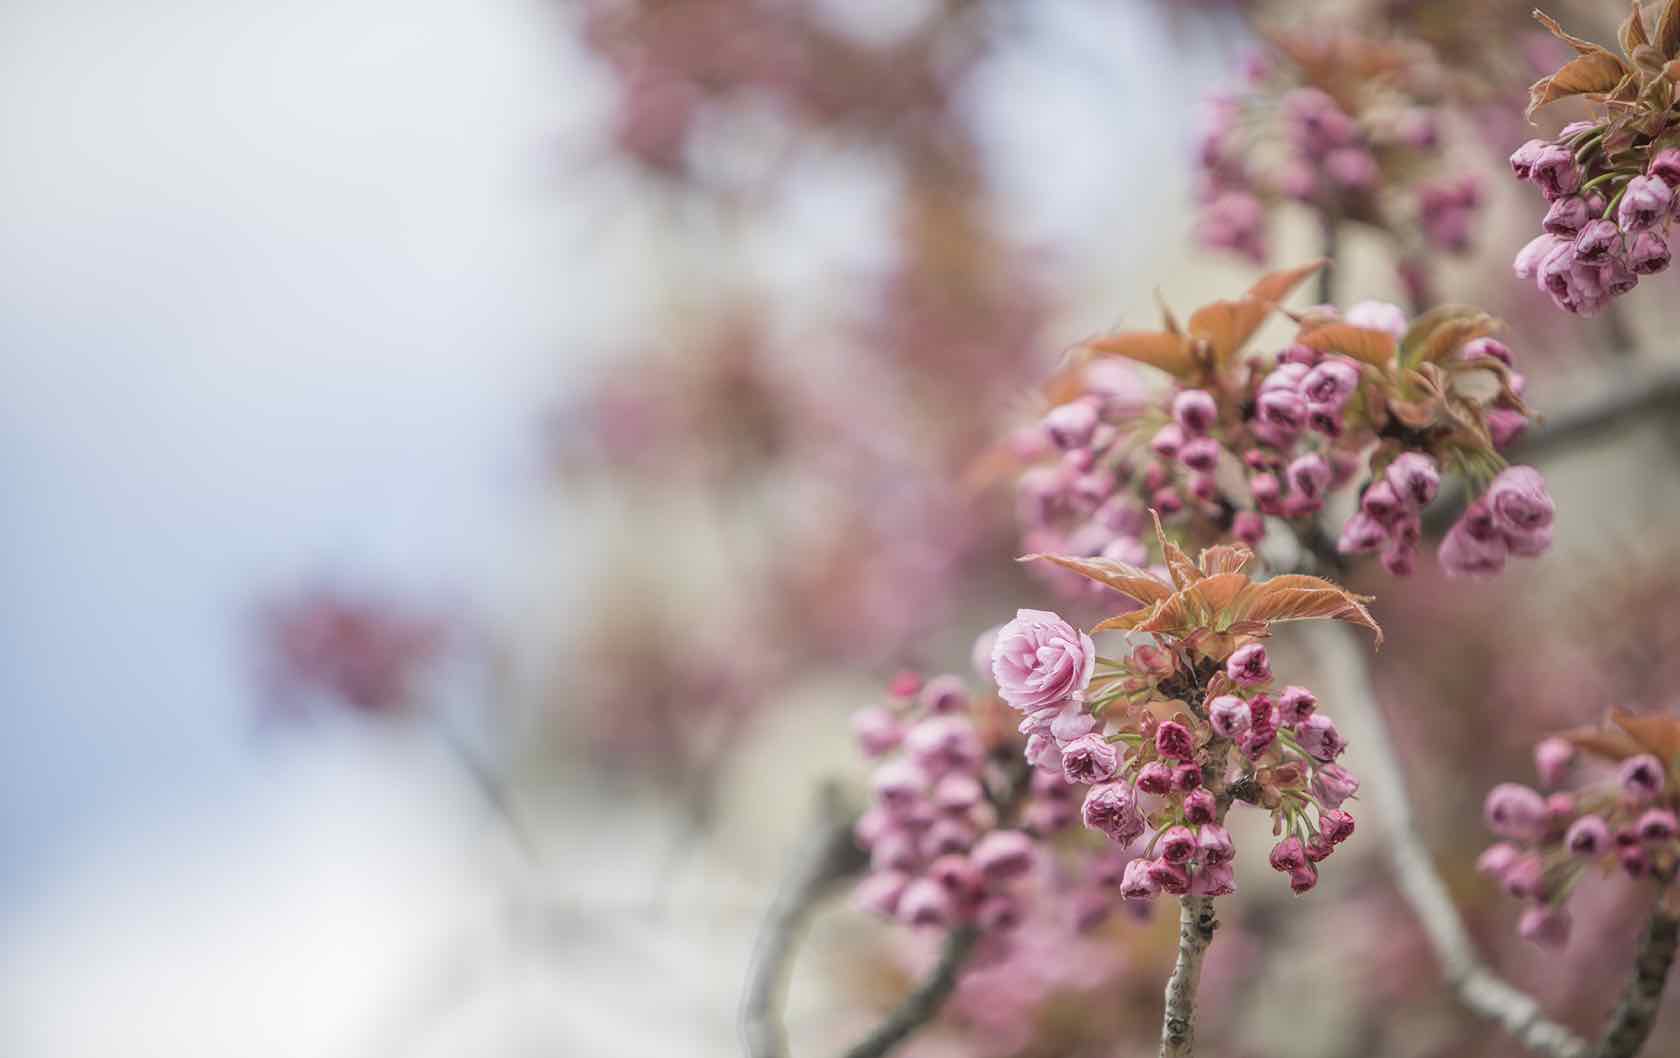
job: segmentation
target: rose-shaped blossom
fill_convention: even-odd
[[[1285,727],[1294,727],[1314,714],[1317,704],[1316,696],[1309,689],[1299,686],[1291,685],[1284,688],[1277,701],[1278,715],[1278,724]]]
[[[1272,677],[1267,653],[1262,643],[1252,642],[1240,647],[1229,656],[1226,666],[1227,677],[1239,686],[1248,687],[1262,686],[1270,681]]]
[[[1570,934],[1571,918],[1566,908],[1544,905],[1526,908],[1519,922],[1519,933],[1525,939],[1544,947],[1559,948],[1565,945]]]
[[[1160,891],[1160,887],[1150,873],[1150,860],[1134,859],[1126,863],[1119,889],[1121,898],[1129,901],[1150,900]]]
[[[1292,390],[1274,389],[1260,393],[1257,402],[1257,416],[1260,421],[1291,437],[1301,431],[1306,425],[1308,410],[1306,402]]]
[[[852,715],[852,729],[862,752],[869,757],[879,757],[897,747],[903,737],[903,730],[892,710],[877,706],[859,710]]]
[[[1183,863],[1189,860],[1196,850],[1196,836],[1187,826],[1175,825],[1162,833],[1156,847],[1159,856],[1171,863]]]
[[[1290,463],[1286,471],[1286,475],[1293,490],[1300,495],[1313,499],[1321,498],[1329,486],[1331,471],[1328,461],[1320,453],[1310,452],[1298,457]]]
[[[947,716],[929,716],[916,724],[905,734],[904,747],[907,755],[930,776],[939,776],[953,770],[966,771],[978,768],[984,757],[984,747],[971,721],[965,716]]]
[[[1571,824],[1564,836],[1564,846],[1571,854],[1584,858],[1595,858],[1608,850],[1611,844],[1611,837],[1608,826],[1599,815],[1584,815]]]
[[[1150,443],[1151,450],[1163,459],[1170,460],[1176,458],[1185,441],[1183,430],[1177,423],[1168,423],[1157,431],[1153,436]]]
[[[1024,752],[1024,756],[1028,763],[1041,770],[1061,773],[1061,748],[1055,739],[1047,734],[1036,734],[1029,735]]]
[[[1654,154],[1647,167],[1647,174],[1662,180],[1670,187],[1680,187],[1680,148],[1668,147]]]
[[[1663,222],[1670,214],[1673,194],[1669,185],[1657,176],[1635,176],[1625,187],[1618,207],[1617,220],[1621,227],[1628,232],[1639,232],[1654,228]]]
[[[1191,892],[1199,895],[1212,896],[1232,895],[1236,892],[1234,873],[1229,864],[1210,864],[1204,863],[1197,870],[1192,880]]]
[[[1061,760],[1065,779],[1070,783],[1091,784],[1103,782],[1113,777],[1119,767],[1119,755],[1114,746],[1108,743],[1102,735],[1093,733],[1083,735],[1067,743],[1063,748]]]
[[[1326,764],[1315,769],[1311,785],[1314,796],[1325,808],[1338,809],[1343,802],[1357,793],[1359,786],[1359,781],[1354,775],[1338,764]]]
[[[1200,437],[1185,443],[1179,454],[1179,458],[1183,465],[1191,470],[1203,473],[1211,472],[1217,465],[1221,447],[1217,441],[1210,437]]]
[[[1217,420],[1217,404],[1210,394],[1202,390],[1184,390],[1177,394],[1173,401],[1172,410],[1174,418],[1180,427],[1184,436],[1193,438],[1203,436],[1211,430]]]
[[[949,892],[937,882],[929,878],[920,878],[910,883],[903,891],[898,901],[897,912],[899,919],[908,925],[916,927],[945,926],[953,919],[955,911],[954,902]]]
[[[1196,764],[1187,762],[1176,766],[1172,771],[1172,789],[1182,792],[1186,792],[1196,789],[1201,783],[1201,770]]]
[[[1495,447],[1502,450],[1514,443],[1526,430],[1528,423],[1527,417],[1522,413],[1513,409],[1503,408],[1489,408],[1484,411],[1484,419]]]
[[[1512,466],[1501,472],[1489,486],[1486,497],[1490,509],[1500,529],[1507,532],[1525,533],[1551,525],[1556,507],[1539,472],[1528,466]]]
[[[1291,835],[1278,842],[1271,851],[1268,858],[1272,869],[1282,872],[1289,872],[1306,865],[1307,861],[1303,841],[1297,836]]]
[[[1157,751],[1162,757],[1179,760],[1189,760],[1194,754],[1194,742],[1190,731],[1183,725],[1175,721],[1167,721],[1157,726],[1155,734],[1155,743]]]
[[[1656,231],[1646,231],[1638,234],[1633,240],[1629,250],[1628,263],[1631,270],[1637,275],[1650,275],[1660,273],[1667,268],[1671,260],[1671,252],[1664,236]]]
[[[1355,827],[1355,820],[1349,813],[1339,810],[1328,810],[1321,813],[1319,819],[1320,834],[1333,845],[1339,845],[1353,834]]]
[[[1553,787],[1561,783],[1576,756],[1574,747],[1567,739],[1556,737],[1550,737],[1540,741],[1535,748],[1534,755],[1536,770],[1544,786]]]
[[[1199,788],[1188,793],[1183,802],[1183,809],[1186,820],[1191,824],[1200,825],[1213,823],[1217,814],[1217,803],[1213,794],[1205,788]]]
[[[1614,254],[1619,253],[1622,247],[1622,231],[1614,222],[1600,219],[1591,221],[1581,229],[1574,241],[1575,259],[1579,263],[1596,265],[1605,262]]]
[[[935,784],[931,798],[935,807],[948,812],[960,812],[980,803],[984,798],[984,790],[980,780],[972,773],[954,772],[943,777]]]
[[[1232,532],[1235,538],[1252,549],[1258,547],[1265,536],[1265,522],[1263,516],[1253,511],[1242,511],[1237,513],[1233,521]]]
[[[1197,835],[1197,849],[1202,864],[1219,864],[1231,862],[1235,856],[1234,845],[1227,830],[1219,824],[1209,823],[1201,826]]]
[[[1338,358],[1328,358],[1310,369],[1300,384],[1300,393],[1312,407],[1341,408],[1356,389],[1360,378],[1358,369],[1346,359]]]
[[[1386,527],[1411,509],[1407,498],[1395,490],[1387,478],[1375,480],[1365,490],[1360,499],[1360,510]]]
[[[924,770],[908,760],[901,759],[887,762],[876,768],[872,776],[872,784],[876,797],[889,812],[897,813],[909,808],[923,796],[929,786],[929,777]]]
[[[1082,807],[1082,819],[1087,828],[1100,831],[1119,844],[1129,844],[1142,834],[1145,824],[1143,817],[1137,806],[1135,793],[1127,783],[1110,782],[1091,787]]]
[[[1001,696],[1008,705],[1020,711],[1031,711],[1081,696],[1094,674],[1096,649],[1091,637],[1052,612],[1020,609],[1015,619],[1001,629],[995,641],[992,654],[992,671]]]
[[[1189,875],[1184,866],[1168,861],[1164,857],[1148,861],[1147,875],[1160,891],[1173,895],[1182,895],[1188,891],[1190,883]]]
[[[1215,732],[1224,737],[1231,738],[1240,735],[1248,730],[1252,720],[1249,704],[1242,699],[1233,695],[1222,695],[1213,699],[1207,706],[1209,721]]]
[[[1546,821],[1546,806],[1544,798],[1531,788],[1515,783],[1501,783],[1489,792],[1484,804],[1484,817],[1490,829],[1500,836],[1523,841],[1534,841],[1540,837]]]
[[[1316,760],[1329,762],[1346,750],[1346,743],[1331,719],[1324,714],[1314,713],[1296,726],[1297,738],[1303,750]]]

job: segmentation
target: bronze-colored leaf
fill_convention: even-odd
[[[1093,634],[1104,631],[1116,630],[1127,631],[1135,630],[1139,624],[1150,618],[1158,607],[1151,606],[1137,609],[1101,621],[1089,631]]]
[[[1281,303],[1304,281],[1328,265],[1328,260],[1323,258],[1292,269],[1273,271],[1260,279],[1246,292],[1249,298],[1271,304]]]
[[[1179,547],[1166,536],[1157,511],[1152,507],[1150,512],[1153,520],[1158,542],[1163,554],[1163,559],[1169,570],[1175,587],[1181,589],[1202,578],[1200,570]]]
[[[1425,313],[1412,323],[1400,342],[1399,365],[1403,368],[1443,361],[1469,341],[1495,333],[1500,327],[1499,321],[1475,308],[1461,305],[1442,305]]]
[[[1540,108],[1561,99],[1579,95],[1606,95],[1618,93],[1632,73],[1621,59],[1607,50],[1601,48],[1572,60],[1553,74],[1534,83],[1530,90],[1530,101],[1525,114],[1530,120]]]
[[[1638,714],[1620,709],[1612,709],[1610,718],[1646,751],[1656,755],[1666,767],[1680,755],[1680,717],[1667,714]]]
[[[1624,53],[1630,57],[1634,56],[1636,49],[1651,42],[1646,29],[1641,8],[1640,0],[1631,0],[1631,13],[1621,26],[1618,35],[1619,42]]]
[[[1533,17],[1543,25],[1553,36],[1566,43],[1580,54],[1585,55],[1597,51],[1605,51],[1602,46],[1575,36],[1565,31],[1557,21],[1550,16],[1536,9],[1532,13]]]
[[[1558,737],[1563,738],[1578,748],[1611,761],[1621,761],[1645,751],[1640,744],[1624,733],[1595,726],[1586,726],[1559,733]]]
[[[1380,368],[1393,362],[1397,347],[1395,337],[1388,332],[1365,328],[1341,322],[1335,322],[1311,328],[1298,335],[1297,341],[1317,351],[1345,355]]]
[[[1181,592],[1162,602],[1151,609],[1146,619],[1134,626],[1134,630],[1161,635],[1181,636],[1193,630],[1197,623],[1187,604],[1185,593]]]
[[[1017,561],[1044,560],[1104,585],[1142,604],[1152,605],[1173,595],[1173,587],[1147,571],[1117,560],[1037,553],[1024,556]]]
[[[1185,593],[1203,613],[1209,622],[1215,622],[1220,615],[1225,614],[1242,592],[1251,586],[1250,578],[1239,572],[1223,572],[1206,577],[1187,588]]]
[[[1680,0],[1669,0],[1658,19],[1652,44],[1660,51],[1665,58],[1671,60],[1680,58]]]
[[[1095,356],[1119,356],[1160,369],[1176,377],[1188,374],[1193,366],[1188,343],[1183,336],[1160,332],[1117,332],[1090,340],[1085,347]]]
[[[1154,293],[1156,302],[1161,314],[1163,330],[1171,335],[1177,336],[1183,333],[1182,328],[1157,287]]]
[[[1210,576],[1222,573],[1240,573],[1253,558],[1253,552],[1247,548],[1237,545],[1221,544],[1203,550],[1199,557],[1199,564],[1203,573]]]
[[[1251,587],[1231,609],[1235,619],[1271,622],[1314,619],[1332,619],[1354,624],[1372,631],[1379,649],[1382,641],[1382,631],[1364,605],[1371,598],[1354,594],[1325,579],[1304,575],[1293,574],[1276,577]]]
[[[1271,311],[1269,305],[1247,298],[1236,301],[1217,301],[1197,309],[1190,317],[1187,325],[1192,336],[1203,339],[1211,350],[1213,363],[1220,365],[1229,363],[1236,352],[1262,324]]]

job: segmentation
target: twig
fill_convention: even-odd
[[[1188,1058],[1193,1054],[1196,1011],[1196,997],[1203,958],[1217,928],[1213,898],[1209,896],[1187,895],[1180,898],[1179,940],[1176,965],[1166,985],[1160,1058]]]
[[[1556,449],[1595,440],[1602,436],[1637,423],[1654,414],[1673,412],[1680,407],[1680,371],[1655,374],[1619,388],[1603,397],[1566,412],[1548,418],[1515,444],[1510,454],[1513,461],[1540,458]]]
[[[767,911],[752,960],[739,1017],[739,1033],[748,1058],[786,1058],[788,1051],[780,1016],[781,996],[799,939],[817,903],[833,883],[860,870],[865,861],[851,834],[855,816],[845,808],[837,783],[825,781],[818,794],[818,818],[795,853],[789,869]]]
[[[1634,1058],[1647,1042],[1656,1019],[1661,996],[1680,941],[1680,914],[1669,909],[1664,900],[1665,880],[1639,942],[1634,972],[1608,1022],[1595,1051],[1596,1058]]]
[[[540,854],[535,840],[515,810],[511,794],[502,779],[469,743],[466,737],[460,733],[441,715],[434,715],[434,725],[446,745],[471,780],[493,815],[500,820],[527,863],[533,865],[539,862]]]
[[[865,1038],[845,1052],[844,1058],[883,1058],[919,1028],[934,1017],[955,988],[962,968],[971,954],[979,937],[979,931],[973,926],[962,926],[952,930],[945,941],[939,961],[931,975],[895,1010]]]
[[[1388,831],[1384,844],[1395,871],[1397,886],[1417,916],[1440,964],[1448,986],[1467,1009],[1496,1023],[1531,1050],[1548,1058],[1586,1058],[1588,1044],[1568,1029],[1543,1017],[1538,1002],[1493,973],[1478,959],[1467,932],[1415,826],[1403,775],[1392,749],[1392,740],[1373,696],[1362,649],[1350,628],[1337,625],[1309,628],[1326,680],[1326,700],[1337,702],[1338,718],[1350,741],[1366,747],[1364,803],[1369,805]]]

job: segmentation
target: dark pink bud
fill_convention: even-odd
[[[1560,237],[1575,237],[1591,218],[1586,202],[1581,196],[1571,195],[1553,201],[1543,221],[1543,228],[1549,234]]]
[[[1622,247],[1622,231],[1613,221],[1600,219],[1591,221],[1581,229],[1574,242],[1575,260],[1580,263],[1597,265],[1606,261],[1615,253],[1619,253]]]
[[[1249,730],[1252,718],[1248,703],[1233,695],[1225,695],[1214,698],[1207,706],[1210,724],[1217,733],[1230,739]]]
[[[1671,260],[1671,252],[1663,235],[1656,231],[1643,231],[1635,237],[1630,248],[1628,262],[1632,271],[1639,275],[1648,275],[1660,273],[1667,268]]]
[[[1549,526],[1553,520],[1555,505],[1539,472],[1528,466],[1512,466],[1501,472],[1490,485],[1485,497],[1496,524],[1502,531],[1524,533]]]
[[[1489,792],[1484,804],[1484,818],[1490,829],[1500,836],[1522,841],[1533,841],[1540,837],[1546,823],[1546,806],[1543,796],[1530,788],[1516,783],[1501,783]]]
[[[1345,524],[1337,543],[1338,552],[1346,555],[1370,553],[1381,548],[1388,541],[1388,532],[1380,520],[1361,510],[1352,515]]]
[[[1611,845],[1611,837],[1608,826],[1599,815],[1584,815],[1575,821],[1565,833],[1564,842],[1566,848],[1574,855],[1586,858],[1595,858],[1609,849]]]
[[[1381,561],[1384,568],[1389,574],[1398,577],[1409,577],[1416,571],[1416,546],[1397,539],[1390,541],[1381,554]]]
[[[1550,737],[1543,740],[1536,745],[1534,755],[1536,769],[1543,786],[1556,786],[1562,781],[1575,758],[1575,748],[1566,738]]]
[[[1618,854],[1618,861],[1624,872],[1631,878],[1637,879],[1646,876],[1650,869],[1650,862],[1645,850],[1636,846],[1622,848]]]
[[[1501,842],[1488,847],[1476,860],[1476,869],[1478,873],[1495,880],[1502,880],[1505,874],[1516,862],[1521,855],[1519,850],[1511,844]]]
[[[1099,420],[1098,411],[1091,403],[1082,400],[1058,406],[1048,413],[1043,422],[1043,429],[1057,447],[1066,450],[1083,448],[1089,444]]]
[[[1157,851],[1160,857],[1171,863],[1183,863],[1190,859],[1196,848],[1196,839],[1194,834],[1187,826],[1175,825],[1164,832],[1157,844]]]
[[[970,857],[981,874],[990,880],[1003,881],[1021,877],[1031,872],[1036,860],[1036,846],[1029,836],[1017,830],[1005,830],[988,833],[975,846]]]
[[[1298,836],[1291,835],[1278,842],[1269,853],[1269,863],[1273,869],[1282,872],[1290,872],[1305,866],[1308,862],[1305,853],[1304,844]]]
[[[1533,854],[1526,854],[1517,856],[1501,876],[1501,880],[1507,893],[1511,896],[1520,899],[1531,899],[1540,896],[1543,879],[1543,864],[1540,856]]]
[[[1528,423],[1527,417],[1522,413],[1513,409],[1501,408],[1488,408],[1483,415],[1491,438],[1496,448],[1504,449],[1508,447],[1526,430]]]
[[[1139,789],[1147,793],[1159,795],[1169,792],[1173,787],[1173,769],[1163,762],[1155,761],[1144,765],[1139,772],[1136,784]]]
[[[1646,811],[1639,819],[1636,825],[1641,840],[1647,843],[1660,843],[1672,840],[1680,829],[1680,822],[1677,822],[1675,814],[1667,810],[1654,808]]]
[[[900,920],[910,926],[919,927],[945,926],[951,922],[955,913],[955,903],[947,890],[937,882],[929,878],[922,878],[909,883],[898,900],[897,914]]]
[[[1320,813],[1319,820],[1320,833],[1333,844],[1339,845],[1354,833],[1355,825],[1354,819],[1349,813],[1339,810],[1328,810]]]
[[[1513,366],[1514,358],[1509,348],[1497,339],[1484,337],[1470,341],[1460,351],[1460,359],[1467,361],[1489,359],[1496,360],[1508,366]]]
[[[1223,826],[1213,823],[1207,823],[1200,828],[1197,838],[1197,845],[1201,861],[1204,865],[1228,863],[1234,860],[1235,853],[1234,846],[1228,832]]]
[[[1174,768],[1172,774],[1172,789],[1182,792],[1193,790],[1201,785],[1201,769],[1193,763],[1183,763]]]
[[[869,757],[879,757],[897,747],[903,737],[903,731],[894,713],[883,707],[870,707],[856,711],[852,717],[852,729],[862,752]]]
[[[1303,894],[1316,886],[1318,879],[1318,873],[1316,867],[1310,862],[1288,872],[1292,891],[1297,894]]]
[[[1360,377],[1358,369],[1344,358],[1328,358],[1313,367],[1303,379],[1300,385],[1300,392],[1310,406],[1337,409],[1344,405],[1356,388]]]
[[[1196,471],[1207,472],[1214,470],[1218,463],[1218,458],[1221,448],[1218,442],[1210,437],[1200,437],[1185,443],[1180,452],[1179,457],[1184,466]]]
[[[1212,896],[1232,895],[1236,892],[1234,872],[1228,864],[1211,864],[1204,862],[1196,871],[1192,881],[1191,892],[1199,895]]]
[[[1153,452],[1164,459],[1175,459],[1184,444],[1185,438],[1182,428],[1175,422],[1161,427],[1152,438],[1150,445]]]
[[[1121,899],[1131,901],[1148,900],[1154,897],[1161,889],[1151,872],[1152,861],[1135,859],[1126,864],[1120,886]]]
[[[1331,151],[1325,160],[1324,167],[1330,178],[1343,187],[1354,190],[1367,190],[1373,188],[1380,178],[1380,172],[1375,159],[1370,152],[1361,148],[1347,147]]]
[[[1346,744],[1330,717],[1320,713],[1315,713],[1298,724],[1296,730],[1301,747],[1316,760],[1329,762],[1345,750]]]
[[[1216,821],[1217,805],[1214,795],[1203,787],[1189,792],[1184,799],[1183,808],[1186,820],[1193,825],[1207,824]]]
[[[1252,476],[1249,480],[1250,491],[1257,506],[1264,512],[1270,512],[1276,509],[1281,493],[1281,488],[1276,477],[1269,473],[1260,473]]]
[[[1146,870],[1149,879],[1159,891],[1174,895],[1182,895],[1188,891],[1190,882],[1189,875],[1182,865],[1160,858],[1148,862]]]
[[[1291,390],[1275,389],[1261,393],[1257,405],[1258,418],[1263,422],[1289,435],[1296,434],[1305,427],[1308,409],[1305,401],[1296,393]]]
[[[1413,508],[1425,506],[1435,498],[1439,487],[1439,472],[1434,460],[1423,452],[1407,451],[1397,456],[1389,465],[1385,473],[1385,479],[1395,492]]]
[[[1329,485],[1331,471],[1328,461],[1319,453],[1308,453],[1300,456],[1291,462],[1287,470],[1287,476],[1292,489],[1304,496],[1314,499],[1321,498]]]
[[[1549,830],[1560,829],[1577,814],[1574,797],[1567,793],[1557,792],[1546,796],[1547,816],[1547,825]]]
[[[1478,499],[1444,538],[1438,552],[1438,558],[1444,572],[1450,577],[1481,577],[1499,573],[1504,567],[1509,547],[1502,535],[1496,532],[1489,538],[1480,537],[1479,521],[1488,514],[1485,504]]]
[[[1146,823],[1137,807],[1135,795],[1131,787],[1122,782],[1111,782],[1091,787],[1082,808],[1082,819],[1087,828],[1100,831],[1119,844],[1129,844],[1142,834]]]
[[[1264,538],[1266,533],[1264,517],[1256,511],[1242,511],[1237,513],[1233,521],[1232,531],[1235,538],[1250,548],[1257,547]]]
[[[1183,511],[1184,501],[1178,492],[1170,486],[1165,486],[1151,495],[1151,504],[1162,516],[1169,516]]]
[[[1317,703],[1316,696],[1307,688],[1292,685],[1284,688],[1278,699],[1278,722],[1281,726],[1292,727],[1314,714]]]
[[[1173,403],[1173,415],[1184,437],[1200,437],[1208,433],[1217,421],[1217,404],[1210,394],[1202,390],[1184,390],[1177,394]]]
[[[1523,938],[1543,947],[1560,949],[1567,943],[1572,922],[1566,908],[1541,905],[1525,909],[1519,923],[1519,933]]]
[[[1651,159],[1647,168],[1648,174],[1661,180],[1670,187],[1680,187],[1680,148],[1669,147],[1656,153]]]
[[[966,856],[958,854],[948,854],[938,858],[929,865],[926,876],[939,884],[958,901],[966,901],[979,895],[985,885],[980,869]]]
[[[1175,721],[1166,721],[1157,727],[1155,735],[1155,743],[1157,751],[1162,757],[1181,760],[1188,760],[1194,756],[1194,743],[1190,732],[1185,726]]]
[[[1265,647],[1260,642],[1244,644],[1231,654],[1226,663],[1226,673],[1228,678],[1239,686],[1250,687],[1261,686],[1271,681],[1272,676]]]
[[[1304,844],[1305,853],[1309,863],[1315,864],[1329,857],[1334,851],[1334,845],[1321,834],[1314,834]]]
[[[1322,806],[1331,809],[1338,808],[1347,799],[1355,795],[1359,787],[1359,780],[1340,765],[1328,764],[1315,769],[1311,785],[1314,796]]]
[[[1321,405],[1310,405],[1308,412],[1308,427],[1332,439],[1339,438],[1344,430],[1344,420],[1340,409]],[[1332,481],[1334,485],[1334,475]]]
[[[1627,184],[1618,206],[1617,219],[1621,227],[1628,232],[1638,232],[1654,228],[1663,222],[1670,214],[1673,195],[1670,185],[1657,176],[1636,176]]]

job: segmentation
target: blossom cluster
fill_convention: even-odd
[[[1158,355],[1161,340],[1178,336],[1131,332],[1094,340],[1089,347],[1101,356],[1129,357],[1168,371],[1173,384],[1155,395],[1120,365],[1102,358],[1085,365],[1083,379],[1037,424],[1012,438],[1016,455],[1030,462],[1017,481],[1017,515],[1028,551],[1104,557],[1147,566],[1146,508],[1204,541],[1233,539],[1252,549],[1267,535],[1269,518],[1283,522],[1305,540],[1314,532],[1313,520],[1338,490],[1358,488],[1359,504],[1338,533],[1337,548],[1343,555],[1378,554],[1389,573],[1402,576],[1413,572],[1422,535],[1422,511],[1438,496],[1443,472],[1456,469],[1479,494],[1441,544],[1438,558],[1449,575],[1486,575],[1501,571],[1508,556],[1536,557],[1550,546],[1554,504],[1537,470],[1507,466],[1500,453],[1525,431],[1529,417],[1510,348],[1488,334],[1494,326],[1486,317],[1429,313],[1412,321],[1395,305],[1365,301],[1338,315],[1325,308],[1310,312],[1295,342],[1274,355],[1250,357],[1207,370]],[[1062,571],[1048,571],[1065,584],[1080,586]],[[1187,345],[1200,340],[1193,315]]]
[[[1478,860],[1478,869],[1527,905],[1518,927],[1525,938],[1546,946],[1559,947],[1568,941],[1572,921],[1566,904],[1579,883],[1591,872],[1615,869],[1633,879],[1654,878],[1666,885],[1673,880],[1680,858],[1680,792],[1670,766],[1645,746],[1633,745],[1617,749],[1614,756],[1623,756],[1613,771],[1597,780],[1567,791],[1557,789],[1577,767],[1581,752],[1571,739],[1551,736],[1536,745],[1535,759],[1542,786],[1555,790],[1548,795],[1523,784],[1503,783],[1490,790],[1483,809],[1487,825],[1501,840],[1488,848]]]
[[[1430,61],[1421,51],[1406,48],[1393,54],[1386,80],[1359,79],[1351,69],[1369,56],[1351,41],[1284,41],[1279,61],[1258,57],[1248,61],[1246,91],[1213,95],[1196,147],[1200,212],[1196,237],[1205,246],[1235,252],[1259,264],[1268,257],[1267,217],[1275,204],[1292,200],[1328,217],[1344,218],[1384,229],[1408,244],[1407,251],[1465,252],[1470,247],[1472,222],[1482,203],[1479,186],[1470,175],[1448,178],[1419,176],[1442,156],[1443,122],[1440,103],[1425,77],[1392,77],[1396,69],[1421,73]]]
[[[1269,809],[1279,841],[1270,854],[1271,866],[1287,874],[1296,893],[1316,885],[1318,863],[1353,832],[1353,818],[1340,806],[1357,791],[1358,780],[1334,761],[1346,747],[1332,720],[1317,711],[1315,695],[1301,686],[1274,687],[1265,645],[1253,640],[1236,647],[1222,663],[1157,644],[1140,645],[1124,660],[1098,659],[1092,639],[1051,612],[1023,610],[997,633],[992,649],[992,670],[1002,699],[1022,716],[1018,730],[1027,735],[1025,758],[1039,772],[1085,788],[1081,822],[1133,856],[1125,862],[1119,889],[1123,899],[1146,901],[1161,893],[1219,896],[1234,892],[1234,845],[1223,820],[1234,799]]]
[[[1636,157],[1611,160],[1602,149],[1607,130],[1597,123],[1582,121],[1567,126],[1554,141],[1531,139],[1510,156],[1511,169],[1518,178],[1536,185],[1549,205],[1542,222],[1543,232],[1521,248],[1512,267],[1519,278],[1532,280],[1563,310],[1585,317],[1596,316],[1611,300],[1634,289],[1641,277],[1663,272],[1671,262],[1670,227],[1680,215],[1680,148],[1651,152],[1647,160]]]

